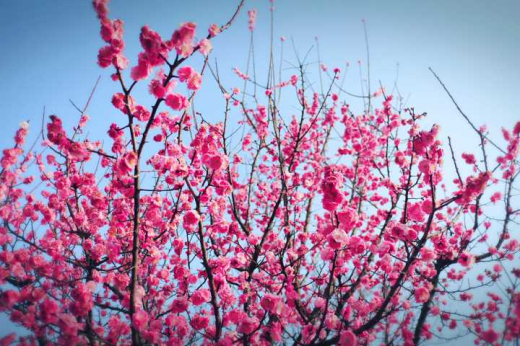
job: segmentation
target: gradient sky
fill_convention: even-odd
[[[492,136],[498,137],[501,126],[511,127],[519,119],[520,43],[520,1],[514,0],[396,0],[392,1],[276,0],[275,35],[278,50],[280,35],[293,40],[298,51],[305,52],[315,44],[315,37],[319,37],[322,61],[330,67],[344,67],[347,61],[352,63],[345,89],[359,94],[360,90],[357,60],[367,60],[362,20],[366,20],[370,47],[372,86],[381,83],[391,89],[396,79],[400,92],[418,112],[428,112],[428,121],[441,124],[443,139],[450,135],[459,151],[477,148],[477,137],[470,130],[428,68],[432,67],[444,81],[462,108],[477,125],[488,124]],[[2,1],[0,13],[0,30],[2,41],[0,60],[0,120],[0,149],[12,144],[11,137],[21,121],[30,119],[34,133],[38,130],[44,105],[48,114],[58,114],[68,125],[77,120],[77,113],[71,105],[69,99],[80,105],[84,104],[97,78],[101,75],[101,81],[88,112],[92,119],[87,129],[97,138],[101,138],[111,122],[123,120],[110,103],[111,96],[118,86],[109,79],[109,71],[100,69],[96,63],[97,52],[102,43],[99,34],[99,24],[89,1],[54,0],[50,1]],[[212,23],[224,23],[233,12],[237,1],[207,0],[176,1],[172,0],[130,1],[114,0],[110,7],[110,17],[124,19],[127,43],[126,54],[134,64],[139,50],[138,34],[141,26],[146,23],[167,39],[180,22],[196,21],[202,33]],[[247,15],[243,12],[233,27],[214,41],[214,57],[218,59],[220,72],[229,87],[243,85],[231,72],[232,67],[245,68],[249,39]],[[258,8],[258,22],[254,37],[259,75],[265,70],[268,48],[269,4],[267,0],[251,0],[246,3],[246,9]],[[214,102],[222,102],[213,82],[207,78],[196,105],[209,120],[218,120],[221,112]],[[285,46],[285,60],[295,62],[290,44]],[[317,78],[317,64],[309,66],[311,77]],[[0,337],[11,328],[3,322],[0,327]],[[144,95],[146,88],[142,86],[136,91]],[[315,49],[309,62],[316,61]],[[294,72],[284,69],[285,77]]]

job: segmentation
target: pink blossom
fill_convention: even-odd
[[[340,341],[340,345],[343,346],[356,346],[357,344],[357,336],[350,330],[346,330],[341,333]]]
[[[258,325],[258,321],[256,318],[246,317],[246,318],[242,320],[238,328],[237,329],[238,332],[244,334],[249,334],[253,332],[257,327]]]
[[[422,286],[415,289],[415,298],[417,302],[422,303],[426,302],[428,299],[430,295],[429,291],[426,287]]]
[[[168,49],[166,45],[162,40],[159,34],[151,29],[148,25],[142,26],[140,37],[141,46],[144,48],[145,54],[139,56],[148,62],[151,66],[155,66],[163,64],[165,59],[168,54]]]
[[[77,142],[72,142],[68,147],[68,152],[71,158],[72,158],[78,161],[83,161],[87,159],[88,159],[89,154],[82,144]]]
[[[248,26],[250,31],[253,31],[255,27],[256,23],[257,15],[257,10],[255,9],[248,11]]]
[[[152,67],[148,61],[144,56],[140,55],[137,66],[133,67],[131,71],[131,76],[134,81],[137,81],[145,79],[149,76],[152,70]]]
[[[331,233],[330,237],[333,242],[335,246],[332,246],[339,248],[339,247],[348,243],[349,239],[347,235],[344,230],[338,229],[333,229],[335,230]]]
[[[180,313],[186,311],[188,307],[188,302],[186,298],[178,298],[173,301],[171,306],[172,312],[176,313]]]
[[[124,154],[121,158],[118,159],[114,168],[118,175],[125,175],[131,172],[137,164],[138,158],[137,154],[136,153],[132,151],[133,152],[128,152]]]
[[[192,67],[188,66],[186,66],[179,68],[177,71],[177,73],[181,82],[184,82],[191,78],[195,72],[195,71]]]
[[[434,173],[436,167],[435,163],[427,159],[425,159],[419,162],[419,171],[422,173],[426,175],[430,175],[433,173]]]
[[[342,186],[342,181],[338,174],[335,173],[332,168],[326,167],[324,170],[324,178],[322,182],[323,198],[322,202],[323,204],[323,208],[329,211],[335,211],[343,201],[344,196],[340,189]]]
[[[267,311],[274,314],[279,315],[281,314],[283,306],[283,304],[281,301],[280,297],[274,295],[268,294],[267,294],[262,298],[261,302],[261,306]]]
[[[191,300],[193,304],[193,305],[198,306],[210,301],[211,297],[211,292],[207,289],[199,289],[192,295]]]
[[[17,340],[17,336],[15,333],[11,333],[7,335],[0,338],[0,345],[3,346],[7,346],[15,344],[16,338]]]
[[[193,210],[190,210],[186,212],[183,219],[184,223],[185,226],[190,227],[198,222],[199,222],[200,218],[199,214],[197,212]]]
[[[421,222],[424,220],[425,214],[421,206],[422,205],[418,203],[414,203],[409,206],[407,215],[410,220],[414,221]]]
[[[202,81],[202,78],[200,74],[199,73],[195,73],[188,79],[187,84],[188,89],[192,90],[196,90],[200,89]]]
[[[132,322],[136,329],[140,330],[144,330],[147,326],[149,320],[149,316],[147,312],[143,310],[139,310],[133,314],[132,318]]]
[[[183,57],[187,57],[192,54],[193,50],[193,40],[195,36],[196,24],[194,23],[190,22],[181,24],[180,28],[176,30],[173,34],[171,39],[171,43],[176,50],[179,55]]]
[[[363,240],[358,236],[354,236],[350,238],[349,243],[349,248],[356,254],[362,254],[364,251],[365,253],[366,246]]]
[[[475,262],[475,257],[467,252],[465,250],[459,257],[458,263],[465,267],[471,267]]]
[[[20,123],[19,128],[16,132],[15,137],[15,142],[18,146],[22,146],[25,142],[28,132],[29,124],[27,121],[22,121],[24,122]]]
[[[166,89],[162,84],[160,80],[154,79],[150,82],[149,89],[149,90],[151,94],[158,98],[163,98],[166,94]]]
[[[474,154],[464,153],[463,152],[462,157],[467,164],[476,164],[476,160]]]
[[[208,56],[212,49],[212,45],[210,40],[206,39],[202,39],[199,43],[199,49],[202,55],[204,56]]]
[[[339,221],[346,231],[351,231],[354,227],[357,221],[357,211],[352,208],[348,207],[341,211],[337,212],[337,216]]]
[[[496,192],[490,197],[490,201],[493,203],[496,203],[501,200],[502,196],[501,192]]]
[[[66,138],[66,134],[64,130],[62,128],[62,124],[61,119],[60,119],[56,116],[53,115],[49,118],[51,118],[51,123],[47,124],[47,136],[49,140],[49,141],[55,144],[59,144],[63,141],[62,140]]]
[[[138,120],[143,121],[148,121],[151,115],[150,111],[149,111],[144,107],[140,105],[137,105],[133,114]]]
[[[500,336],[501,335],[494,330],[495,329],[489,329],[480,333],[479,335],[481,339],[491,344],[495,343],[499,338]]]
[[[198,315],[198,314],[192,317],[191,323],[192,327],[196,330],[199,330],[207,328],[209,324],[209,320],[206,316]]]
[[[436,259],[437,257],[437,256],[434,250],[427,248],[423,248],[421,251],[421,257],[424,261],[429,262],[430,262]]]
[[[166,98],[165,103],[174,110],[182,110],[186,109],[189,105],[189,102],[187,98],[183,95],[179,93],[170,93]]]
[[[213,37],[217,36],[220,32],[220,27],[216,24],[212,24],[208,30],[209,35],[212,37]]]

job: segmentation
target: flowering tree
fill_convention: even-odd
[[[325,65],[320,66],[325,77],[323,92],[315,92],[307,79],[304,61],[298,61],[297,73],[286,79],[276,75],[272,50],[268,79],[263,83],[235,69],[245,88],[228,87],[208,61],[213,39],[230,26],[244,5],[242,1],[226,25],[212,25],[202,39],[196,39],[196,24],[184,22],[167,41],[146,25],[140,32],[141,53],[127,75],[128,61],[124,54],[123,21],[110,19],[106,0],[94,0],[94,7],[101,24],[101,38],[107,43],[98,53],[100,67],[113,69],[112,79],[120,85],[120,92],[113,95],[112,104],[121,114],[109,128],[106,142],[90,140],[83,132],[89,118],[83,109],[77,126],[67,132],[58,116],[51,116],[42,135],[43,150],[23,148],[29,128],[25,122],[16,133],[14,146],[2,152],[0,176],[0,250],[1,310],[32,334],[21,338],[13,334],[3,338],[1,343],[82,345],[277,344],[320,345],[392,344],[415,345],[436,337],[447,338],[470,335],[479,345],[517,343],[520,337],[520,270],[517,266],[520,244],[511,228],[517,225],[519,209],[513,205],[518,192],[520,123],[503,132],[504,142],[494,142],[462,113],[479,136],[481,153],[458,155],[452,147],[441,144],[438,126],[421,127],[423,115],[402,106],[382,89],[359,96],[366,107],[357,115],[341,97],[349,97],[340,84],[342,72],[336,68],[329,74]],[[211,124],[190,107],[207,70],[216,82],[223,101],[222,122]],[[132,96],[136,85],[146,84],[155,103],[149,109]],[[204,59],[202,66],[189,66],[191,56],[201,53]],[[256,11],[249,11],[249,30],[254,31]],[[283,101],[297,108],[285,108]]]

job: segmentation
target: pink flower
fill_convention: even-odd
[[[211,297],[211,292],[207,289],[199,289],[193,294],[191,298],[191,303],[192,301],[193,305],[198,306],[210,301]]]
[[[429,291],[426,287],[422,286],[415,289],[415,298],[418,303],[423,303],[427,301],[430,295]]]
[[[243,319],[239,326],[237,330],[240,333],[245,334],[249,334],[253,332],[257,327],[258,325],[258,321],[256,318],[246,317],[247,318]]]
[[[190,22],[181,24],[180,28],[175,31],[171,39],[171,43],[176,50],[178,54],[183,57],[187,57],[192,54],[193,50],[193,40],[195,35],[196,25],[195,23]]]
[[[242,310],[234,309],[236,310],[232,310],[227,314],[226,319],[227,319],[232,323],[236,325],[238,325],[247,315]]]
[[[347,232],[352,230],[354,227],[356,223],[357,219],[357,211],[352,208],[348,207],[344,209],[344,210],[337,213],[337,216],[340,223],[344,228]]]
[[[99,50],[98,55],[98,65],[103,68],[106,68],[111,65],[117,53],[112,46],[108,45],[108,46],[103,47]]]
[[[340,345],[343,346],[356,346],[357,344],[357,336],[350,330],[345,330],[347,331],[343,331],[340,336]]]
[[[466,251],[462,253],[459,258],[458,263],[465,267],[471,267],[475,262],[475,257],[467,252]]]
[[[344,196],[340,189],[342,186],[343,182],[339,175],[334,172],[331,167],[327,166],[324,170],[324,178],[321,185],[323,193],[323,201],[322,199],[323,208],[331,212],[336,210],[343,201]]]
[[[467,204],[486,189],[487,183],[492,175],[490,172],[481,172],[478,176],[474,177],[468,177],[465,184],[465,188],[462,192],[462,197],[455,202],[461,204]]]
[[[283,304],[280,298],[280,297],[274,295],[268,294],[266,294],[262,299],[260,305],[261,303],[262,309],[263,308],[267,311],[274,314],[279,315],[281,314],[283,308]]]
[[[183,95],[178,93],[170,93],[166,98],[165,103],[174,110],[181,110],[185,109],[189,106],[189,102],[187,98]]]
[[[436,164],[427,159],[423,159],[425,160],[420,161],[419,166],[419,171],[424,174],[427,175],[431,175],[435,170]]]
[[[200,220],[200,216],[197,212],[193,210],[189,210],[189,211],[185,213],[183,220],[184,222],[184,226],[189,227],[190,227],[195,224]]]
[[[202,39],[199,44],[199,49],[200,51],[203,56],[208,56],[210,52],[212,49],[212,45],[210,40],[206,39]]]
[[[467,153],[463,153],[462,156],[462,157],[467,164],[476,164],[476,159],[474,155],[472,154]]]
[[[349,248],[356,254],[361,254],[365,251],[366,247],[364,241],[358,236],[354,236],[350,238],[349,243]]]
[[[250,31],[253,31],[255,27],[256,23],[257,15],[257,10],[255,9],[248,11],[248,26]]]
[[[12,290],[8,290],[3,292],[3,296],[0,296],[0,302],[2,305],[6,305],[7,307],[12,308],[15,304],[19,302],[20,298],[20,296],[19,292]]]
[[[131,151],[126,153],[120,158],[117,160],[116,165],[113,170],[119,175],[125,175],[131,172],[137,164],[138,158],[137,154],[135,152]]]
[[[329,236],[329,243],[332,248],[337,249],[344,245],[348,243],[349,239],[345,231],[341,229],[334,229],[334,230]]]
[[[191,320],[191,324],[192,326],[195,330],[199,330],[207,328],[209,324],[209,320],[207,317],[199,315],[195,315]]]
[[[178,69],[177,72],[180,81],[183,82],[187,81],[195,72],[193,68],[189,66],[185,66]]]
[[[496,192],[490,197],[490,201],[494,204],[496,204],[502,197],[502,196],[501,192]]]
[[[432,199],[427,199],[422,203],[421,207],[424,212],[428,214],[432,213],[433,209],[433,204],[431,200]]]
[[[131,73],[131,78],[136,81],[142,80],[147,78],[150,74],[152,70],[152,67],[148,61],[141,55],[142,53],[139,55],[138,65],[132,68]]]
[[[436,259],[437,257],[437,256],[434,250],[427,248],[423,248],[421,251],[421,257],[423,261],[430,262]]]
[[[66,138],[66,134],[64,130],[62,128],[62,123],[61,119],[54,115],[53,115],[49,117],[51,118],[51,123],[47,124],[47,136],[50,142],[54,144],[60,144],[62,140]]]
[[[201,85],[202,79],[201,75],[198,73],[193,73],[191,77],[188,79],[187,84],[188,89],[192,90],[196,90],[200,89]]]
[[[186,298],[180,298],[176,299],[172,302],[171,309],[173,313],[180,313],[186,311],[188,307],[188,302]]]
[[[15,142],[18,146],[22,146],[25,142],[28,132],[29,124],[27,121],[22,121],[24,122],[20,123],[19,128],[16,132],[15,137]]]
[[[137,105],[133,114],[138,120],[143,121],[148,121],[151,115],[151,114],[145,107],[138,105]]]
[[[425,214],[422,208],[420,203],[415,203],[410,205],[409,205],[407,217],[412,221],[422,222],[424,220]]]
[[[520,136],[520,121],[516,123],[513,130],[513,134],[517,136]]]
[[[154,79],[150,82],[149,89],[150,93],[156,97],[159,98],[163,98],[166,94],[166,89],[163,85],[161,81],[156,79]]]
[[[211,37],[214,37],[218,35],[221,31],[220,32],[220,27],[216,24],[212,24],[208,30],[208,32]]]
[[[11,345],[16,344],[15,342],[17,338],[17,336],[15,333],[11,333],[7,335],[0,338],[0,345],[3,346],[7,346]]]
[[[481,339],[491,344],[495,343],[498,339],[500,335],[500,334],[495,331],[492,328],[488,330],[481,332],[479,335]]]
[[[125,114],[127,114],[127,112],[125,100],[125,95],[121,93],[117,93],[113,95],[112,100],[112,104],[113,104],[115,108],[119,110]]]
[[[68,148],[68,152],[71,158],[72,158],[78,161],[83,161],[88,159],[89,154],[82,144],[77,142],[72,142]]]
[[[147,312],[142,310],[139,310],[133,314],[132,318],[132,322],[135,327],[139,330],[141,330],[141,331],[145,329],[147,325],[149,320],[149,316]]]
[[[223,156],[217,153],[218,154],[205,154],[202,159],[202,162],[206,165],[213,170],[218,170],[222,168],[224,164]]]
[[[151,29],[146,25],[142,27],[140,35],[140,41],[143,48],[145,52],[142,56],[151,66],[155,66],[160,65],[164,63],[163,57],[167,57],[168,53],[168,49],[166,45],[162,40],[159,34]]]

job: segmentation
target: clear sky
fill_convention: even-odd
[[[443,137],[451,136],[459,149],[470,150],[476,148],[477,138],[470,130],[427,67],[432,67],[444,81],[463,109],[477,125],[488,124],[492,136],[499,136],[501,126],[511,127],[520,117],[520,69],[518,65],[520,58],[520,0],[397,0],[391,1],[277,0],[275,4],[275,37],[286,36],[288,42],[293,38],[297,49],[303,53],[315,44],[315,37],[319,37],[322,61],[330,67],[344,67],[347,61],[352,64],[345,88],[356,93],[360,91],[357,60],[367,61],[362,20],[366,19],[370,48],[372,85],[381,83],[391,89],[398,73],[397,83],[409,106],[414,106],[418,112],[428,111],[428,121],[440,123]],[[109,78],[109,71],[100,69],[96,63],[97,51],[103,44],[99,36],[99,24],[89,1],[54,0],[50,1],[2,1],[0,9],[1,52],[0,57],[0,149],[12,144],[11,137],[21,121],[30,119],[34,133],[39,127],[43,106],[48,114],[57,114],[70,124],[77,119],[77,113],[69,103],[69,98],[80,105],[84,104],[97,78],[101,75],[101,81],[88,113],[92,118],[88,128],[95,138],[101,138],[109,123],[123,119],[110,103],[111,96],[118,88]],[[124,19],[127,43],[126,54],[134,64],[139,50],[138,34],[141,25],[148,24],[167,39],[180,22],[195,21],[199,26],[199,38],[212,23],[224,23],[233,12],[237,1],[226,0],[153,0],[147,1],[113,0],[110,17]],[[214,57],[218,59],[220,72],[230,87],[243,85],[231,72],[232,67],[245,68],[249,39],[246,15],[243,11],[234,26],[214,41]],[[248,0],[245,9],[258,8],[258,23],[254,38],[259,72],[265,71],[268,43],[269,1]],[[214,104],[221,99],[212,80],[205,80],[197,105],[208,119],[217,121],[222,111]],[[286,45],[286,59],[294,62],[290,45]],[[8,332],[9,325],[1,324],[0,336]],[[146,90],[143,85],[137,92],[143,94]],[[287,69],[286,77],[293,73]],[[317,71],[318,65],[309,69]]]

